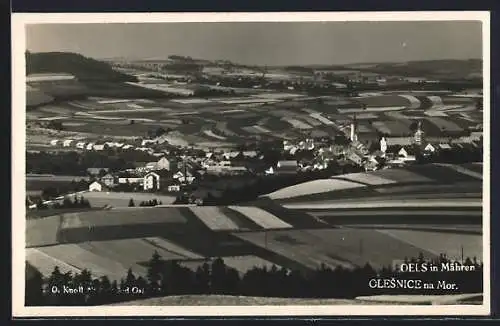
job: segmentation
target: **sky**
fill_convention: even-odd
[[[459,59],[482,58],[482,45],[481,22],[471,21],[451,21],[359,22],[275,22],[253,23],[247,22],[199,23],[69,24],[40,24],[26,26],[27,50],[34,52],[47,52],[56,51],[73,52],[97,59],[112,58],[145,59],[163,59],[171,55],[190,56],[197,59],[218,60],[229,60],[240,64],[259,65],[283,65],[338,64],[373,62],[401,62],[415,60]]]

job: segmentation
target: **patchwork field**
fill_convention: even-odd
[[[388,169],[356,174],[351,174],[307,182],[284,188],[264,196],[283,203],[310,203],[314,201],[324,201],[349,198],[370,197],[382,194],[426,194],[448,193],[452,192],[459,193],[482,193],[481,188],[482,175],[478,172],[481,165],[451,165],[429,164],[396,169]],[[419,198],[425,199],[425,195]]]
[[[308,230],[270,231],[266,233],[237,234],[237,236],[297,262],[309,268],[317,268],[323,263],[328,266],[335,267],[340,265],[347,268],[355,266],[362,266],[368,262],[373,266],[380,267],[390,265],[395,257],[416,257],[421,250],[426,257],[434,257],[431,253],[424,251],[420,248],[405,243],[372,230],[350,229],[344,228],[342,229]]]
[[[193,269],[216,257],[221,257],[241,274],[256,266],[281,266],[285,268],[305,270],[315,269],[322,264],[333,267],[340,266],[350,268],[368,263],[375,267],[391,265],[393,261],[416,256],[422,252],[428,259],[444,253],[453,258],[461,258],[462,252],[466,257],[482,259],[482,245],[480,192],[460,193],[455,185],[449,184],[456,192],[435,190],[431,200],[423,194],[399,192],[388,201],[383,192],[364,197],[360,205],[359,197],[337,198],[334,208],[330,202],[327,210],[314,209],[304,212],[285,208],[272,199],[248,206],[127,208],[62,214],[27,221],[27,245],[26,260],[47,277],[56,265],[63,271],[75,272],[89,267],[95,276],[107,275],[111,278],[119,280],[130,267],[138,275],[146,276],[145,263],[156,250],[164,260],[178,260],[184,266]],[[407,173],[394,171],[382,173],[350,174],[326,181],[358,184],[364,187],[342,188],[336,192],[357,191],[374,187],[393,187],[400,178],[408,188],[414,183],[430,183],[432,187],[438,187],[429,176],[421,178],[417,171]],[[401,203],[413,205],[411,213],[396,207]],[[431,209],[423,207],[422,203],[437,205]],[[327,193],[336,193],[329,187],[323,187]],[[377,203],[387,208],[375,208]]]
[[[271,139],[303,136],[311,132],[323,132],[327,135],[333,136],[339,132],[337,124],[349,122],[355,112],[360,123],[358,131],[369,139],[375,139],[378,131],[395,136],[407,136],[413,119],[423,120],[423,128],[427,136],[436,136],[461,133],[469,128],[482,122],[482,111],[474,109],[475,99],[449,96],[437,93],[420,93],[412,92],[404,93],[390,92],[383,94],[365,94],[357,98],[332,97],[319,103],[316,98],[311,98],[298,94],[290,94],[278,92],[262,92],[258,94],[237,97],[168,99],[159,97],[150,99],[136,98],[90,98],[58,103],[50,103],[29,111],[28,121],[39,121],[56,119],[62,122],[66,131],[84,134],[103,134],[116,137],[140,136],[157,127],[169,128],[177,133],[178,143],[209,143],[215,141],[224,141],[227,146],[235,146],[251,139],[267,136]],[[168,122],[173,120],[183,120],[180,124]],[[466,113],[471,115],[467,117],[460,116]],[[28,140],[28,145],[35,145]]]

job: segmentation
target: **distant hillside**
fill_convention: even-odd
[[[59,52],[35,53],[26,52],[26,70],[27,74],[48,73],[67,73],[75,76],[80,82],[93,81],[120,82],[135,82],[138,80],[133,76],[127,75],[117,71],[113,70],[111,66],[107,63],[85,57],[79,54]]]
[[[476,59],[461,60],[455,59],[444,59],[442,60],[428,60],[403,62],[371,63],[339,65],[321,65],[305,66],[320,70],[351,70],[368,72],[380,74],[393,75],[398,75],[410,77],[422,77],[440,79],[474,79],[481,78],[482,68],[482,59]]]
[[[142,97],[147,98],[161,98],[165,97],[165,93],[154,90],[146,89],[128,84],[125,82],[138,82],[137,78],[112,69],[110,64],[82,56],[81,54],[58,52],[36,53],[26,52],[26,67],[27,75],[38,74],[56,74],[63,73],[73,75],[77,79],[71,80],[28,82],[30,88],[27,89],[27,106],[34,107],[45,104],[53,100],[62,101],[83,98],[90,96],[101,97],[109,97],[132,98]]]
[[[405,63],[382,63],[363,70],[379,73],[410,76],[421,77],[434,77],[444,79],[451,79],[462,78],[467,79],[472,74],[482,73],[482,60],[478,59],[471,59],[469,60],[442,60],[420,61],[412,61]]]

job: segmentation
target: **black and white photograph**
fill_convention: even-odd
[[[488,314],[490,309],[489,214],[489,14],[484,12],[410,12],[405,13],[99,14],[13,14],[13,199],[13,306],[20,315],[39,316],[132,315],[395,315]]]

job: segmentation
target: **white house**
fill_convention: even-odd
[[[274,174],[274,168],[271,166],[269,169],[265,170],[265,174],[270,175]]]
[[[259,154],[255,151],[244,151],[243,154],[246,158],[247,157],[253,158],[257,156]]]
[[[160,188],[160,177],[157,173],[153,172],[150,172],[144,176],[143,189],[146,190],[155,190],[153,189],[159,190]]]
[[[104,190],[105,188],[105,186],[101,183],[97,181],[93,181],[89,186],[89,191],[96,191],[100,192]]]
[[[76,148],[80,149],[84,149],[85,147],[85,143],[83,142],[79,142],[76,144]]]
[[[87,143],[86,150],[92,150],[94,146],[94,143],[89,143],[88,145]]]
[[[445,143],[442,143],[438,145],[440,149],[447,150],[453,149],[452,148],[449,144]]]
[[[179,192],[181,188],[182,187],[178,184],[172,184],[167,187],[167,190],[170,192]]]
[[[73,140],[69,139],[68,140],[64,140],[63,143],[63,147],[70,147],[73,142]]]
[[[289,141],[288,140],[284,140],[283,143],[283,149],[284,151],[288,151],[295,145],[293,144]]]
[[[425,146],[424,151],[430,153],[434,153],[438,150],[437,149],[433,144],[429,143]]]
[[[195,177],[188,171],[187,170],[186,175],[181,171],[179,171],[173,175],[173,179],[178,181],[179,182],[183,183],[187,182],[188,183],[192,183],[195,179]]]
[[[51,140],[50,143],[53,147],[54,146],[58,145],[59,140],[55,139],[53,140]]]

